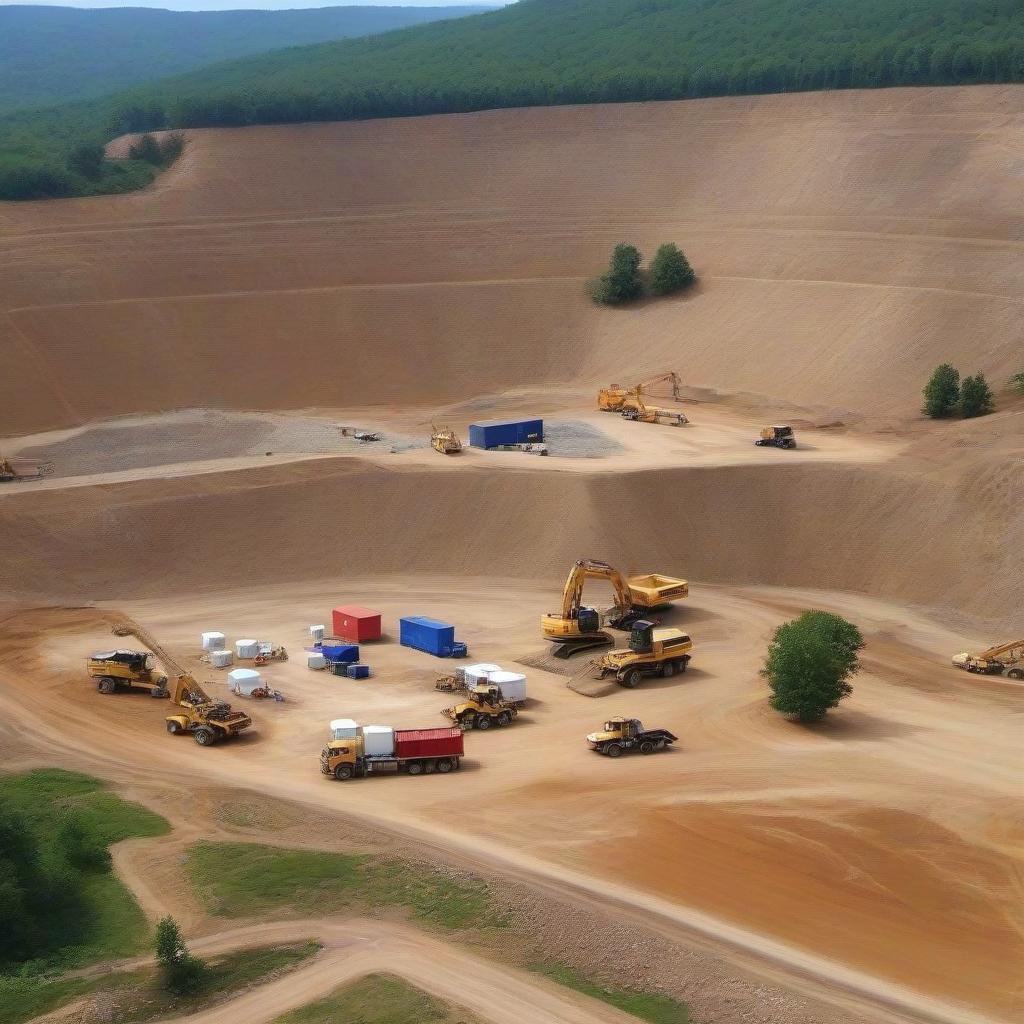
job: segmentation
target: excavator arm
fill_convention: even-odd
[[[571,569],[564,588],[561,611],[562,618],[572,620],[578,618],[582,602],[582,595],[586,580],[594,578],[607,579],[614,589],[616,607],[623,615],[631,609],[631,603],[628,588],[620,572],[606,563],[595,560],[586,559],[577,561]]]
[[[1008,655],[1007,660],[1013,660],[1024,659],[1024,640],[1019,640],[995,646],[977,654],[973,657],[988,661],[1000,659],[1000,656]]]
[[[116,636],[133,636],[156,656],[168,674],[174,677],[174,681],[170,688],[170,698],[172,703],[180,705],[184,702],[191,704],[208,703],[212,700],[191,673],[173,658],[146,629],[132,619],[122,616],[114,618],[111,631]]]

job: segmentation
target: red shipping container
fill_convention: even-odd
[[[460,728],[436,728],[416,730],[395,730],[395,754],[400,759],[443,756],[452,757],[461,757],[464,753],[463,734]]]
[[[334,636],[353,642],[373,641],[381,639],[381,613],[355,605],[335,607],[332,613],[332,631]]]

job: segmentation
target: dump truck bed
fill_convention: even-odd
[[[650,574],[641,576],[629,577],[626,581],[632,603],[636,607],[654,607],[688,596],[688,585],[687,581],[658,574]]]

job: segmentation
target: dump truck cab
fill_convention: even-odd
[[[462,729],[467,730],[474,728],[485,730],[493,725],[500,727],[510,724],[518,714],[518,708],[513,704],[505,700],[499,687],[493,684],[481,683],[468,692],[468,699],[452,707],[443,710],[442,714],[458,723]]]
[[[628,648],[611,651],[596,662],[597,678],[604,678],[613,674],[619,683],[628,688],[635,688],[646,675],[658,675],[667,678],[677,673],[684,673],[691,659],[692,641],[689,635],[673,627],[658,627],[650,620],[638,620],[632,627]]]
[[[154,672],[152,661],[153,655],[147,651],[116,649],[111,651],[97,652],[90,655],[87,665],[89,675],[96,679],[98,692],[110,694],[119,689],[139,688],[148,690],[152,696],[159,698],[168,697],[167,677]]]
[[[791,426],[787,425],[773,425],[761,427],[760,436],[754,443],[759,446],[773,446],[785,449],[794,449],[796,445],[795,435]]]
[[[602,730],[587,735],[587,743],[590,749],[609,757],[617,757],[628,750],[638,750],[646,755],[664,749],[679,738],[665,729],[646,730],[640,720],[633,718],[615,717],[605,722]]]

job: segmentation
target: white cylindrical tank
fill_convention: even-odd
[[[314,670],[320,670],[326,668],[326,659],[322,653],[316,652],[307,652],[307,668]]]
[[[224,668],[230,666],[233,661],[233,655],[231,650],[212,650],[210,653],[210,662],[213,667],[220,668]]]
[[[504,699],[513,702],[519,702],[527,700],[526,687],[526,679],[525,674],[498,670],[488,674],[488,681],[492,684],[497,685],[500,689]]]
[[[258,653],[258,641],[254,639],[238,639],[235,644],[236,650],[236,656],[241,659],[252,659],[257,657]]]
[[[224,633],[215,631],[210,631],[201,633],[202,649],[206,651],[222,650],[225,646],[226,638]]]
[[[331,721],[330,725],[332,739],[351,739],[356,737],[362,729],[353,719],[339,719]]]
[[[249,696],[256,689],[263,685],[261,674],[254,669],[233,669],[228,675],[228,685],[233,692],[245,696]]]
[[[363,727],[364,752],[368,756],[379,756],[390,757],[394,755],[395,745],[393,728],[389,726],[367,725]]]
[[[490,663],[478,663],[465,668],[464,673],[466,688],[471,688],[479,683],[487,681],[490,674],[497,671],[501,671],[500,666]]]
[[[319,625],[310,625],[309,629],[313,644],[318,645],[322,644],[325,633],[325,626],[321,624]]]

